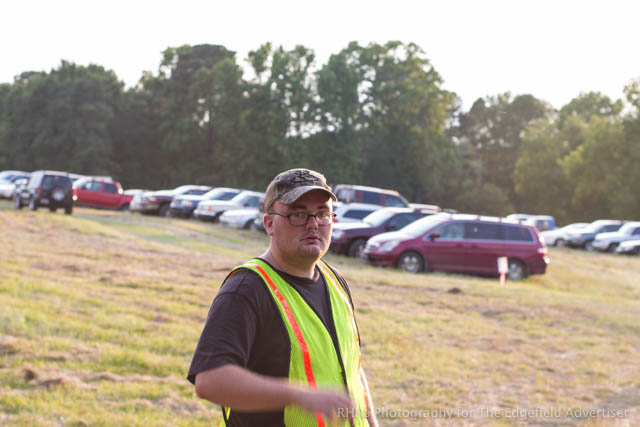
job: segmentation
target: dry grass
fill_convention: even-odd
[[[45,212],[12,211],[6,201],[0,203],[0,425],[217,425],[219,411],[214,405],[198,400],[184,377],[210,304],[228,269],[265,249],[264,235],[193,222],[80,209],[71,217]],[[551,250],[552,263],[547,274],[501,287],[495,279],[443,274],[414,275],[363,266],[358,260],[328,256],[350,281],[363,343],[365,364],[377,406],[388,410],[379,420],[386,426],[423,425],[639,425],[640,421],[640,257],[620,257],[565,250]],[[626,418],[567,418],[568,409],[627,410]],[[508,414],[535,408],[563,411],[562,417],[504,418]],[[417,411],[394,417],[393,410],[451,411],[451,419],[417,417]]]

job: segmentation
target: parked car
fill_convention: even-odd
[[[77,180],[73,183],[73,199],[76,205],[83,206],[106,209],[128,210],[133,196],[125,195],[120,183],[106,178],[85,177]]]
[[[540,231],[545,231],[554,230],[556,227],[555,223],[555,219],[553,216],[545,215],[534,215],[524,221],[527,224],[531,225],[535,227]]]
[[[381,205],[375,205],[359,203],[343,203],[337,202],[333,204],[333,209],[336,214],[335,223],[350,222],[359,222],[371,213],[381,209]]]
[[[0,173],[0,198],[12,199],[16,186],[17,181],[22,180],[28,180],[30,176],[30,172],[14,171],[4,171]]]
[[[513,220],[526,223],[535,227],[540,231],[552,230],[556,228],[555,221],[555,217],[548,215],[543,215],[521,214],[511,214],[506,217],[506,219]]]
[[[238,194],[230,200],[219,200],[205,201],[201,202],[195,210],[193,214],[195,218],[204,221],[208,221],[217,222],[221,214],[228,210],[246,208],[258,208],[260,200],[264,195],[263,193],[245,190]]]
[[[208,200],[220,200],[218,201],[230,200],[243,190],[223,187],[219,187],[201,195],[188,195],[178,196],[174,198],[170,205],[170,212],[172,216],[187,218],[190,218],[200,202]]]
[[[512,279],[520,279],[530,274],[544,274],[549,260],[546,246],[534,227],[503,219],[470,215],[440,213],[417,220],[398,231],[380,234],[369,239],[365,247],[365,255],[368,263],[380,266],[396,266],[405,271],[413,273],[436,270],[476,273],[498,275],[497,258],[508,257],[508,277]]]
[[[59,208],[64,208],[66,214],[72,214],[73,208],[73,197],[72,181],[66,172],[50,171],[39,170],[32,173],[26,186],[19,187],[13,196],[14,205],[16,209],[20,209],[24,206],[28,206],[30,210],[36,210],[41,206],[47,206],[51,212],[55,212]]]
[[[256,220],[259,210],[258,208],[248,208],[244,209],[234,209],[225,211],[224,213],[220,215],[219,220],[222,225],[240,229],[252,229],[254,225],[254,221]]]
[[[394,190],[386,190],[380,188],[356,185],[339,184],[333,187],[333,191],[339,202],[348,203],[361,203],[389,207],[409,207],[409,202],[398,192]]]
[[[345,254],[352,257],[362,257],[367,240],[371,237],[385,232],[398,230],[416,220],[428,215],[435,213],[424,209],[400,208],[393,208],[392,207],[379,209],[369,214],[360,222],[342,222],[335,224],[333,228],[330,249],[335,252],[341,254]]]
[[[590,223],[574,223],[563,227],[550,230],[542,231],[540,234],[545,241],[547,246],[557,246],[562,247],[566,246],[567,242],[567,234],[577,231],[586,227]]]
[[[599,251],[615,252],[616,248],[621,242],[640,239],[640,222],[627,222],[618,231],[601,233],[597,234],[592,244],[593,248]]]
[[[629,240],[622,242],[617,246],[615,250],[617,254],[636,255],[640,254],[640,239],[636,240]]]
[[[188,185],[184,185],[171,190],[164,190],[148,192],[134,196],[130,204],[130,210],[146,214],[156,214],[162,216],[169,216],[170,212],[170,204],[174,197],[185,195],[201,195],[213,189],[208,186]]]
[[[567,235],[567,245],[574,248],[582,248],[588,251],[594,251],[593,242],[597,234],[601,233],[617,231],[623,225],[623,221],[613,220],[597,220],[582,229],[571,232]]]

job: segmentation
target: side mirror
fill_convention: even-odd
[[[436,239],[441,237],[440,233],[433,233],[429,235],[429,239],[432,241],[435,241]]]

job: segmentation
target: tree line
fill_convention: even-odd
[[[443,79],[418,45],[394,41],[364,46],[354,42],[317,67],[313,50],[301,45],[289,50],[266,43],[248,54],[244,70],[233,52],[220,45],[181,46],[165,49],[157,73],[145,72],[136,86],[127,90],[114,72],[97,65],[82,66],[65,61],[49,72],[24,72],[11,83],[0,85],[0,169],[33,170],[43,168],[97,175],[112,175],[126,187],[167,188],[187,183],[232,186],[262,190],[277,172],[293,167],[306,167],[322,171],[331,183],[354,183],[396,189],[415,202],[431,203],[473,213],[502,215],[517,211],[555,215],[559,223],[608,217],[639,219],[640,137],[640,82],[632,81],[625,89],[626,104],[595,92],[583,93],[558,110],[529,94],[513,95],[506,93],[479,99],[465,112],[457,95],[442,88]]]

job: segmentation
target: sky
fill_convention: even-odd
[[[289,49],[300,43],[316,52],[318,68],[352,41],[365,45],[396,40],[418,44],[444,80],[443,87],[458,94],[466,111],[478,97],[492,96],[509,91],[514,95],[529,93],[559,108],[583,92],[598,91],[614,99],[623,98],[623,89],[633,78],[640,78],[639,31],[640,2],[633,0],[582,1],[568,0],[489,0],[405,1],[351,0],[312,2],[287,0],[263,1],[247,0],[243,2],[187,0],[178,1],[116,0],[32,0],[0,2],[0,83],[9,83],[23,71],[49,71],[59,65],[62,59],[84,65],[94,63],[111,70],[129,87],[136,84],[145,70],[157,73],[164,49],[183,45],[220,44],[237,53],[238,62],[244,65],[247,53],[267,42]]]

